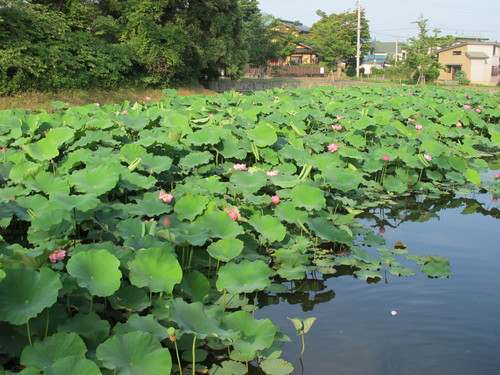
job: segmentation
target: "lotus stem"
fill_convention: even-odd
[[[27,328],[27,334],[30,347],[31,345],[32,347],[32,342],[30,330],[29,319],[26,324]]]
[[[89,314],[91,314],[93,310],[93,300],[94,296],[92,294],[90,301],[90,305]]]
[[[177,360],[178,362],[180,375],[183,375],[181,362],[180,358],[179,353],[177,342],[175,339],[174,343],[176,354]]]
[[[300,354],[299,359],[301,359],[304,353],[305,349],[305,338],[303,333],[301,336],[302,345],[302,349]]]
[[[195,335],[194,334],[192,349],[192,354],[193,366],[192,371],[193,375],[195,375],[196,371],[195,351],[196,344],[196,340],[197,336]]]
[[[46,308],[47,313],[47,317],[45,331],[45,339],[48,335],[49,324],[50,318],[50,312],[48,308]]]

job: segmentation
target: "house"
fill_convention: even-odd
[[[403,49],[401,44],[397,42],[386,42],[373,41],[371,44],[370,53],[364,57],[360,68],[364,68],[364,74],[371,74],[371,68],[384,68],[392,65],[398,61],[402,60],[406,58],[406,51]]]
[[[289,56],[273,59],[269,61],[269,65],[273,66],[286,65],[291,65],[314,64],[318,62],[318,57],[311,46],[303,42],[294,42],[295,49]],[[280,19],[278,21],[277,30],[283,34],[288,34],[291,30],[293,34],[297,36],[305,36],[310,32],[310,28],[298,22],[294,22]]]
[[[369,54],[371,55],[364,56],[363,59],[362,63],[360,67],[364,70],[364,74],[371,74],[371,69],[374,68],[380,69],[385,67],[385,66],[389,64],[388,55],[377,55]]]
[[[467,78],[472,84],[495,85],[500,85],[499,64],[500,66],[500,43],[493,41],[488,41],[483,38],[472,39],[468,38],[461,41],[459,39],[449,47],[443,48],[437,51],[439,63],[443,65],[445,69],[441,71],[437,81],[453,81],[458,70],[465,72]]]

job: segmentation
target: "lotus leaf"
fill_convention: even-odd
[[[163,248],[150,248],[139,251],[133,261],[129,263],[130,275],[130,280],[133,285],[140,287],[146,287],[153,292],[161,292],[172,293],[173,287],[182,280],[182,270],[176,257],[172,250],[171,246]]]
[[[243,228],[236,223],[226,212],[219,212],[212,214],[203,216],[203,221],[204,225],[210,232],[212,237],[223,238],[235,237],[243,232]]]
[[[320,210],[326,206],[326,201],[322,191],[318,188],[310,186],[305,184],[301,184],[293,188],[290,195],[294,204],[299,207],[304,207],[307,211],[314,210]]]
[[[50,307],[56,302],[58,295],[58,291],[62,288],[62,284],[57,273],[47,268],[43,268],[39,271],[28,268],[22,268],[8,267],[3,269],[6,275],[0,282],[0,321],[5,321],[15,325],[25,324],[30,319],[36,316],[46,308]]]
[[[46,338],[42,341],[37,342],[32,346],[26,347],[21,356],[21,363],[27,366],[33,366],[43,371],[56,362],[67,357],[71,357],[84,358],[87,351],[87,349],[81,337],[74,333],[70,333],[60,332]]]
[[[145,332],[130,332],[125,334],[121,334],[113,336],[103,343],[97,348],[96,355],[98,359],[102,362],[103,366],[109,369],[115,370],[117,375],[140,375],[163,374],[170,374],[172,363],[171,357],[168,349],[162,347],[159,341],[149,333]]]
[[[71,357],[66,357],[59,360],[47,368],[44,373],[46,375],[69,375],[67,374],[76,375],[102,375],[101,371],[95,363],[88,359],[75,356],[69,356]]]
[[[286,234],[286,229],[281,223],[279,219],[273,216],[267,215],[262,216],[257,214],[250,218],[249,222],[260,235],[265,239],[271,243],[275,241],[282,241]]]
[[[289,362],[285,361],[282,359],[265,359],[260,365],[262,369],[266,374],[271,375],[286,375],[291,374],[294,370],[293,365]]]
[[[228,262],[230,261],[239,255],[243,249],[244,244],[241,240],[234,238],[224,238],[213,243],[207,247],[207,250],[210,255],[219,261]]]
[[[199,271],[195,270],[183,277],[181,285],[183,292],[187,294],[194,302],[203,302],[209,295],[211,287],[208,278]]]
[[[179,326],[182,333],[192,334],[201,339],[208,337],[217,337],[221,339],[232,339],[236,334],[232,331],[221,328],[220,321],[220,310],[214,308],[207,311],[201,302],[188,303],[179,298],[175,299],[170,301],[169,304],[171,312],[170,316]]]
[[[85,193],[89,193],[97,195],[97,196],[106,193],[115,187],[119,178],[119,174],[114,166],[104,164],[93,168],[86,168],[75,172],[69,176],[70,183],[79,191]]]
[[[138,331],[143,332],[148,332],[160,341],[162,341],[170,336],[167,329],[163,326],[155,319],[153,315],[141,316],[134,314],[127,319],[126,323],[117,323],[113,329],[113,334],[125,334],[125,333]]]
[[[99,344],[109,337],[110,327],[109,322],[100,318],[97,314],[93,313],[87,314],[79,313],[59,325],[58,330],[62,332],[72,332],[77,334],[84,339],[87,344],[94,348]]]
[[[267,264],[260,260],[252,261],[244,260],[238,264],[234,263],[228,263],[222,266],[219,270],[216,285],[218,290],[226,290],[230,293],[251,293],[255,291],[264,289],[270,285],[270,278],[273,273]]]
[[[119,289],[122,274],[119,269],[120,261],[113,255],[106,250],[94,250],[78,252],[70,258],[67,265],[67,270],[70,275],[76,278],[79,286],[88,289],[92,295],[104,297],[109,296]]]
[[[233,345],[248,361],[254,358],[257,351],[271,347],[273,343],[275,334],[277,333],[277,327],[268,319],[256,319],[243,310],[224,315],[223,322],[226,328],[240,333],[239,337],[233,341]]]
[[[205,196],[199,195],[186,195],[176,202],[174,210],[177,213],[180,220],[186,220],[192,221],[205,210],[206,207],[209,202],[209,198]]]
[[[263,125],[258,125],[253,129],[247,131],[248,137],[255,142],[257,146],[261,147],[270,146],[277,142],[277,135],[274,129],[271,125],[265,124],[261,124]]]

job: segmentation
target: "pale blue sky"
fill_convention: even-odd
[[[361,6],[365,8],[367,18],[370,23],[371,38],[381,41],[403,41],[410,37],[416,36],[417,26],[411,23],[417,20],[421,15],[428,20],[428,25],[431,30],[435,28],[440,29],[442,34],[466,34],[489,38],[500,42],[500,1],[490,0],[361,0]],[[299,21],[309,27],[319,20],[316,10],[320,9],[328,14],[342,12],[356,9],[357,0],[259,0],[259,6],[262,11],[278,18],[294,21]]]

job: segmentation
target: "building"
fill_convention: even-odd
[[[295,42],[295,50],[288,56],[281,58],[273,59],[269,61],[269,65],[273,66],[284,65],[291,65],[314,64],[318,62],[318,57],[311,46],[303,42]],[[295,22],[279,19],[278,22],[277,30],[281,33],[285,34],[291,32],[297,36],[304,36],[309,33],[310,29],[299,22]]]
[[[439,76],[437,81],[454,81],[457,71],[463,71],[470,82],[474,84],[493,85],[500,85],[499,67],[500,63],[500,43],[493,41],[488,41],[483,38],[473,38],[469,37],[464,39],[457,38],[456,42],[450,46],[437,51],[439,63],[444,67]]]

